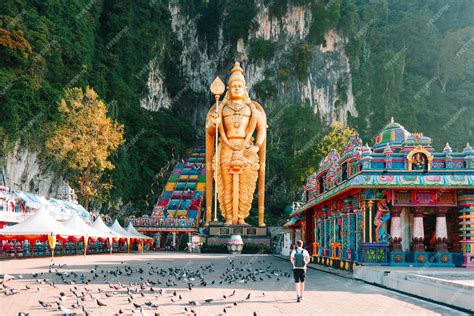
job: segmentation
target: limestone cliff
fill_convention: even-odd
[[[250,31],[249,38],[245,41],[241,38],[235,43],[228,42],[223,38],[222,22],[215,31],[219,34],[216,48],[210,50],[208,41],[198,34],[196,25],[198,17],[185,15],[179,3],[171,2],[169,8],[171,15],[171,26],[176,38],[181,44],[182,49],[179,56],[179,67],[188,84],[185,88],[200,96],[197,100],[203,103],[194,105],[195,124],[201,124],[203,116],[209,105],[209,86],[216,74],[225,74],[234,60],[241,61],[246,72],[247,84],[250,90],[251,97],[259,99],[253,88],[264,80],[270,80],[278,94],[270,100],[260,100],[268,106],[287,103],[310,103],[323,122],[330,123],[337,121],[346,123],[348,113],[357,116],[352,89],[351,76],[348,59],[343,48],[344,40],[334,30],[325,34],[326,44],[310,47],[311,51],[307,73],[302,80],[293,80],[291,75],[286,81],[270,74],[282,67],[296,45],[305,42],[312,20],[311,11],[308,7],[289,5],[285,14],[281,17],[272,16],[269,12],[269,8],[257,0],[257,13],[254,19],[256,27]],[[157,110],[162,107],[168,107],[178,101],[180,95],[168,96],[166,83],[159,74],[159,65],[155,64],[148,74],[148,92],[143,98],[141,105],[148,110]],[[278,48],[269,60],[263,61],[253,57],[249,47],[249,41],[261,39],[277,44]],[[158,90],[162,99],[154,98]]]
[[[19,141],[14,146],[3,159],[3,171],[6,185],[14,189],[31,192],[48,197],[54,197],[57,193],[63,178],[61,173],[53,171],[51,167],[46,163],[40,161],[39,154],[37,151],[21,146]]]

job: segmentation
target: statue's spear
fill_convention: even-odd
[[[225,92],[225,86],[221,79],[217,76],[210,86],[210,91],[214,96],[216,103],[216,120],[215,129],[216,127],[215,136],[215,166],[214,170],[215,174],[215,180],[214,203],[214,221],[217,222],[217,186],[218,176],[217,172],[219,155],[218,154],[218,133],[219,121],[217,120],[219,112],[219,102],[220,96]],[[206,188],[207,191],[211,188]]]

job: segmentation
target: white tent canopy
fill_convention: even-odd
[[[83,219],[81,219],[77,213],[73,212],[72,215],[64,224],[66,227],[80,231],[84,236],[86,236],[94,238],[107,238],[110,237],[106,234],[91,227],[85,223]]]
[[[50,214],[46,207],[41,207],[37,212],[20,223],[0,230],[0,236],[21,236],[52,235],[69,236],[80,237],[84,235],[77,230],[66,227],[62,224],[54,219]]]
[[[105,225],[100,216],[98,216],[94,223],[91,226],[92,228],[101,232],[105,234],[105,236],[115,238],[127,238],[127,236],[122,236],[122,235],[115,232]]]
[[[140,233],[136,229],[133,225],[131,221],[130,221],[126,229],[126,230],[129,234],[137,236],[137,238],[150,239],[150,240],[153,239],[153,238]]]
[[[116,219],[113,224],[113,225],[110,226],[110,229],[120,235],[124,236],[128,238],[140,238],[137,236],[135,236],[126,231],[118,222],[117,219]]]

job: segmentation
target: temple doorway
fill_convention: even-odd
[[[436,228],[436,215],[434,211],[432,210],[425,210],[425,213],[423,221],[424,221],[424,239],[425,251],[429,252],[433,252],[435,251],[436,241],[436,234],[435,236]]]

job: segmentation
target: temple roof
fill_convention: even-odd
[[[387,124],[377,136],[373,147],[375,150],[380,149],[384,149],[387,144],[391,146],[398,145],[402,145],[405,141],[410,135],[410,134],[403,126],[398,123],[394,121],[392,116],[390,123]]]
[[[474,151],[472,147],[471,147],[469,143],[467,143],[465,148],[463,149],[463,153],[467,156],[474,155]]]
[[[425,175],[421,174],[415,175],[410,174],[402,175],[370,174],[360,174],[346,182],[310,200],[292,213],[290,217],[295,216],[316,205],[331,199],[345,191],[356,188],[402,188],[406,189],[411,188],[453,189],[470,188],[474,187],[474,175]]]
[[[349,141],[344,147],[341,156],[341,160],[345,160],[352,157],[357,158],[361,157],[362,149],[362,141],[358,134],[357,136],[352,137]]]

